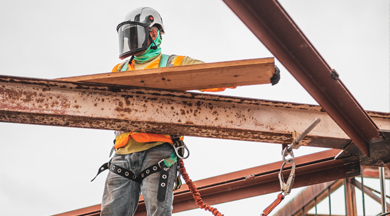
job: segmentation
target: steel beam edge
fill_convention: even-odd
[[[366,166],[382,167],[390,164],[390,130],[382,131],[381,129],[381,137],[377,139],[369,145],[369,149],[372,157],[368,157],[360,151],[360,149],[355,145],[351,144],[347,145],[337,157],[338,158],[348,158],[352,155],[355,157],[359,158],[361,165]]]

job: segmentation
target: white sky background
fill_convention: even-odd
[[[163,37],[162,48],[163,53],[185,55],[208,62],[215,62],[255,58],[271,57],[273,56],[221,0],[175,1],[117,1],[87,0],[81,1],[17,0],[9,1],[1,0],[0,5],[0,74],[5,75],[44,78],[56,78],[109,72],[118,61],[118,45],[116,27],[131,9],[142,6],[150,6],[159,11],[163,18],[166,33]],[[99,166],[107,161],[113,138],[113,131],[0,123],[0,161],[2,165],[0,176],[0,215],[50,215],[98,204],[101,200],[106,173],[99,176],[94,182],[90,183]],[[332,68],[336,69],[344,83],[366,110],[389,112],[389,0],[315,0],[281,0],[282,5]],[[281,145],[187,137],[186,142],[191,151],[191,156],[185,163],[191,178],[197,180],[281,160]],[[269,85],[242,87],[221,93],[225,95],[292,102],[317,104],[281,64],[277,62],[282,74],[281,82],[273,87]],[[226,215],[257,215],[277,197],[272,194],[215,206]],[[175,215],[211,215],[203,210],[193,210]],[[316,148],[300,148],[294,155],[304,155],[321,149]],[[290,199],[300,190],[294,189]]]

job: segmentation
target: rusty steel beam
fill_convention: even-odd
[[[203,180],[196,183],[202,197],[205,202],[211,205],[257,196],[274,192],[280,191],[280,184],[277,176],[279,172],[282,162],[273,163],[252,168]],[[295,188],[343,178],[346,176],[358,176],[360,171],[358,163],[345,164],[343,160],[334,160],[334,157],[338,150],[330,150],[323,152],[304,156],[296,158],[296,164],[297,164],[295,181],[293,187]],[[193,199],[191,194],[185,186],[183,189],[176,192],[174,200],[174,212],[179,212],[191,209],[198,208]],[[291,166],[284,170],[283,174],[286,178],[290,171]]]
[[[283,8],[278,1],[274,0],[223,0],[230,8],[247,26],[255,35],[285,67],[332,118],[345,132],[366,156],[370,156],[368,146],[370,142],[380,137],[378,128],[349,91],[340,79],[337,73],[329,66],[288,14]]]
[[[343,147],[343,151],[339,154],[338,158],[349,157],[353,155],[359,158],[361,165],[365,166],[369,166],[382,167],[384,163],[388,163],[390,160],[390,131],[383,131],[381,129],[381,134],[382,138],[376,140],[376,142],[372,142],[369,147],[370,147],[370,157],[365,156],[359,149],[357,146],[352,143],[344,148]]]
[[[75,210],[58,214],[52,216],[100,216],[101,208],[101,204],[99,204],[97,205],[91,206]]]
[[[329,214],[305,214],[305,216],[329,216]],[[344,215],[340,215],[332,214],[332,216],[346,216]]]
[[[379,178],[379,171],[377,167],[373,168],[375,167],[364,167],[363,170],[363,174],[364,178]],[[389,169],[385,169],[385,177],[386,179],[390,179],[390,171]]]
[[[204,201],[211,205],[227,202],[270,193],[280,191],[280,186],[278,178],[278,173],[281,166],[282,162],[273,163],[256,167],[197,181],[195,183]],[[359,175],[360,168],[358,162],[345,164],[343,160],[333,160],[339,150],[330,150],[296,158],[296,176],[294,184],[294,188],[326,182],[353,176]],[[184,184],[180,190],[175,191],[174,196],[173,213],[198,208],[187,186]],[[137,216],[146,215],[145,206],[141,198],[136,214]],[[287,177],[292,166],[286,165],[283,174]],[[63,216],[78,215],[73,212],[67,212],[56,216]],[[100,206],[96,205],[88,211],[94,212],[99,211]],[[78,209],[77,212],[88,213]]]
[[[294,199],[285,205],[277,212],[272,215],[277,216],[289,215],[298,216],[303,215],[303,208],[304,211],[305,216],[309,210],[315,206],[315,198],[318,204],[320,202],[328,196],[328,189],[330,186],[330,192],[333,192],[343,185],[343,180],[340,180],[322,183],[310,186],[305,189],[295,196]]]
[[[178,135],[184,135],[277,143],[292,143],[292,131],[302,132],[317,116],[323,120],[303,141],[303,145],[336,148],[344,148],[349,142],[348,138],[344,133],[328,116],[319,106],[240,98],[184,92],[172,90],[162,90],[104,84],[78,83],[40,79],[0,76],[0,122],[8,122],[103,129],[148,132]],[[373,113],[381,126],[390,129],[389,114]]]
[[[344,184],[346,209],[346,215],[351,216],[357,216],[357,212],[356,195],[354,185],[350,182],[355,179],[353,178],[348,178],[344,179]]]

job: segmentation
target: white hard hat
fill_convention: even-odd
[[[125,17],[125,21],[120,23],[117,27],[117,29],[119,40],[119,58],[123,59],[136,53],[147,49],[149,37],[149,28],[154,26],[158,28],[164,34],[164,28],[163,24],[162,19],[158,12],[152,8],[146,7],[142,7],[134,10],[129,13]]]

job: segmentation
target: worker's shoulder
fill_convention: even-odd
[[[126,66],[129,60],[129,59],[126,60],[124,60],[120,63],[116,64],[112,70],[112,72],[116,72],[121,71],[121,69],[124,67],[128,67]]]
[[[119,64],[116,64],[112,70],[112,72],[117,72],[119,67],[122,63],[117,63]]]
[[[184,56],[183,61],[182,59],[181,65],[190,65],[197,64],[201,64],[206,63],[200,60],[195,59],[188,56]]]

